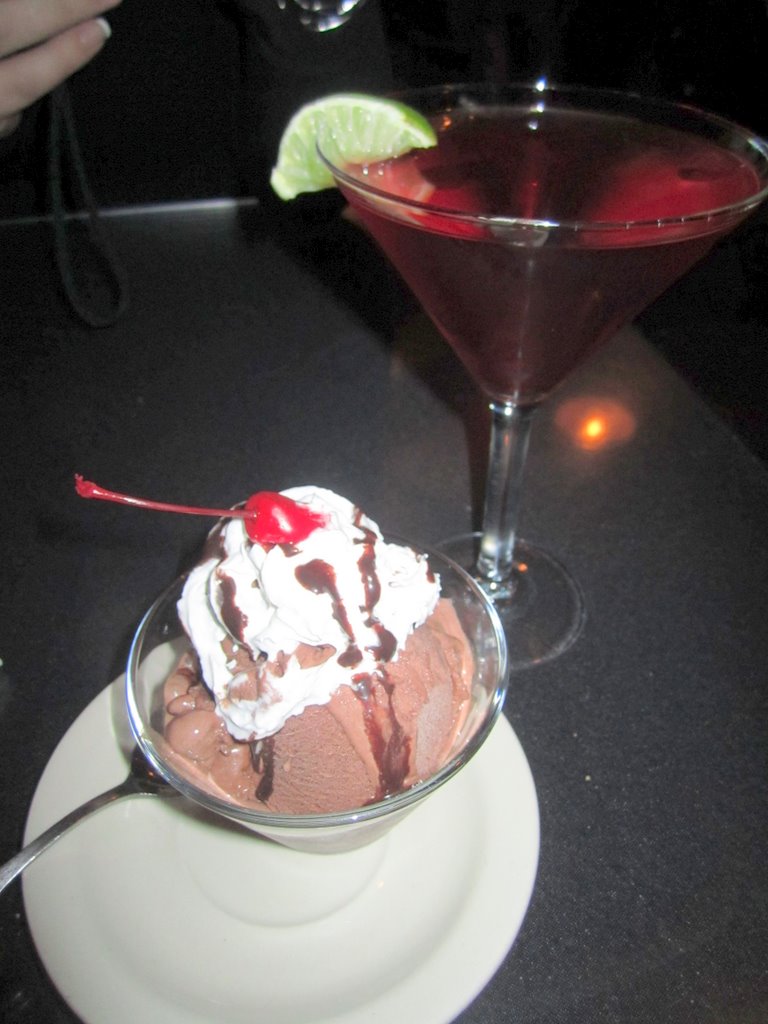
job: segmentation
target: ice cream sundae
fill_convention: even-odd
[[[441,582],[424,553],[384,539],[378,526],[351,502],[322,487],[296,487],[280,493],[259,492],[239,508],[225,512],[208,537],[201,560],[186,578],[176,608],[188,642],[163,686],[161,735],[156,750],[177,775],[214,797],[245,810],[280,815],[310,815],[349,811],[385,801],[434,776],[456,753],[457,741],[472,706],[476,658],[452,599],[441,595]],[[141,506],[210,515],[220,510],[168,506],[116,494],[79,479],[78,493]]]
[[[386,542],[375,524],[349,501],[321,488],[301,487],[281,494],[312,519],[312,531],[299,539],[252,540],[242,519],[223,522],[211,535],[202,561],[189,575],[179,605],[179,616],[193,646],[166,683],[166,741],[200,781],[236,801],[284,813],[313,813],[347,809],[380,800],[432,774],[446,759],[468,711],[473,671],[472,653],[450,601],[440,599],[439,579],[432,574],[427,559],[407,546]]]

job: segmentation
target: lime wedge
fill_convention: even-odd
[[[360,94],[341,93],[331,95],[303,106],[291,119],[284,132],[279,147],[277,163],[272,172],[270,182],[273,189],[282,199],[289,200],[303,192],[313,192],[331,187],[335,184],[332,175],[317,153],[317,143],[321,145],[325,154],[335,162],[365,163],[395,157],[415,148],[428,148],[436,144],[437,138],[429,122],[418,112],[399,102]]]

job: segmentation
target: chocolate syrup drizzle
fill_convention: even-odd
[[[356,507],[354,517],[354,525],[363,533],[363,538],[354,542],[363,545],[363,551],[358,561],[365,597],[365,603],[362,609],[369,614],[365,624],[376,632],[379,641],[378,648],[369,648],[379,661],[389,662],[396,652],[397,642],[395,637],[372,613],[381,596],[381,582],[376,570],[375,544],[377,540],[376,534],[370,529],[362,525],[362,511]]]
[[[384,668],[371,675],[362,675],[354,679],[353,689],[362,705],[367,736],[379,772],[379,785],[374,800],[379,800],[402,789],[410,765],[411,739],[405,732],[396,716],[393,704],[393,686],[388,679]],[[362,610],[367,612],[366,626],[376,632],[379,642],[378,648],[370,648],[380,662],[390,662],[397,650],[396,637],[374,616],[373,611],[381,596],[381,583],[376,568],[375,546],[378,536],[362,524],[362,511],[356,507],[353,524],[362,532],[363,538],[355,542],[364,546],[358,562],[365,594],[365,604]],[[387,696],[386,713],[389,724],[389,738],[385,739],[382,723],[376,713],[376,705],[372,691],[378,683]]]
[[[245,645],[245,630],[249,619],[242,611],[235,601],[236,587],[233,579],[221,571],[217,571],[217,575],[221,594],[221,618],[229,634],[238,640],[241,644]]]
[[[274,736],[270,736],[264,739],[253,741],[249,744],[252,767],[256,773],[260,774],[261,778],[255,792],[255,798],[264,803],[268,801],[272,794],[274,786]]]
[[[353,691],[361,704],[368,741],[378,769],[379,781],[375,801],[401,789],[409,767],[411,743],[396,717],[392,701],[393,689],[383,669],[370,673],[361,673],[353,678]],[[373,614],[381,595],[381,582],[376,569],[375,545],[378,539],[376,533],[362,524],[362,511],[356,508],[353,522],[363,536],[354,542],[363,548],[357,563],[363,586],[364,602],[360,610],[367,613],[365,625],[376,632],[378,645],[369,649],[380,663],[390,661],[396,652],[397,639]],[[316,559],[295,569],[296,578],[304,587],[317,594],[326,593],[331,597],[334,617],[349,638],[348,648],[336,659],[342,667],[354,667],[362,658],[345,606],[338,589],[335,571],[330,564],[321,559]],[[389,726],[387,739],[373,693],[377,685],[382,687],[387,696],[386,711]]]
[[[333,618],[337,621],[349,639],[347,649],[339,655],[337,661],[341,666],[352,668],[362,660],[362,655],[355,642],[355,637],[342,599],[336,581],[336,572],[330,564],[319,558],[298,566],[295,570],[295,576],[301,585],[315,594],[327,594],[331,597]]]
[[[378,787],[372,802],[376,802],[402,789],[409,770],[411,747],[411,739],[404,731],[395,713],[392,700],[394,687],[387,679],[386,672],[370,674],[362,674],[353,682],[353,691],[361,704],[368,742],[378,770]],[[387,697],[386,713],[389,723],[389,738],[386,740],[380,719],[376,714],[376,702],[372,691],[377,684],[382,687]]]
[[[379,773],[378,787],[372,803],[402,789],[410,765],[411,741],[396,716],[393,704],[393,687],[383,666],[371,673],[361,673],[353,677],[352,689],[361,705],[367,737]],[[360,610],[368,614],[364,624],[378,635],[378,646],[369,648],[381,664],[390,661],[396,652],[397,639],[374,615],[373,611],[381,596],[381,582],[376,569],[375,547],[377,535],[361,523],[362,511],[357,507],[353,522],[363,536],[354,542],[364,547],[357,562],[363,586],[364,604]],[[318,558],[297,567],[294,574],[300,584],[315,594],[328,594],[332,602],[333,616],[348,637],[348,647],[336,658],[341,667],[352,668],[363,659],[344,604],[338,589],[335,570],[332,565]],[[261,777],[255,792],[256,799],[266,803],[272,794],[274,786],[274,736],[249,743],[253,768]],[[243,640],[247,619],[234,602],[235,590],[233,581],[222,573],[222,618],[231,634]],[[280,545],[288,558],[300,553],[294,544],[286,543]],[[386,693],[386,705],[376,700],[374,690],[379,687]],[[428,578],[433,581],[434,575],[428,566]]]
[[[217,524],[209,533],[204,544],[203,551],[201,557],[201,562],[214,558],[220,561],[226,557],[226,551],[222,524]]]

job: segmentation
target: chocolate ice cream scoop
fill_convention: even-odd
[[[168,780],[191,800],[285,845],[309,852],[339,852],[372,842],[459,771],[483,743],[500,712],[507,685],[507,657],[504,636],[492,605],[472,579],[442,555],[421,551],[431,576],[440,578],[441,596],[435,610],[409,634],[397,657],[378,664],[377,670],[340,685],[325,703],[308,704],[300,714],[289,715],[280,729],[265,738],[239,739],[231,735],[212,692],[201,677],[197,657],[180,622],[177,607],[185,579],[177,580],[146,614],[134,640],[127,670],[127,701],[132,727],[142,749]],[[240,676],[234,692],[251,701],[263,685],[261,659],[241,646],[236,652],[232,638],[224,631],[224,655]],[[296,648],[295,659],[335,661],[336,647],[332,650]],[[269,656],[274,673],[281,659]]]

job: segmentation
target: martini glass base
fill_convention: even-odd
[[[451,538],[437,545],[438,549],[456,562],[477,580],[491,599],[500,617],[508,641],[510,669],[517,670],[544,663],[560,655],[572,645],[581,633],[586,619],[586,611],[581,589],[560,562],[540,548],[524,541],[517,541],[515,547],[516,563],[511,581],[498,584],[479,578],[475,570],[481,533],[470,533]]]

